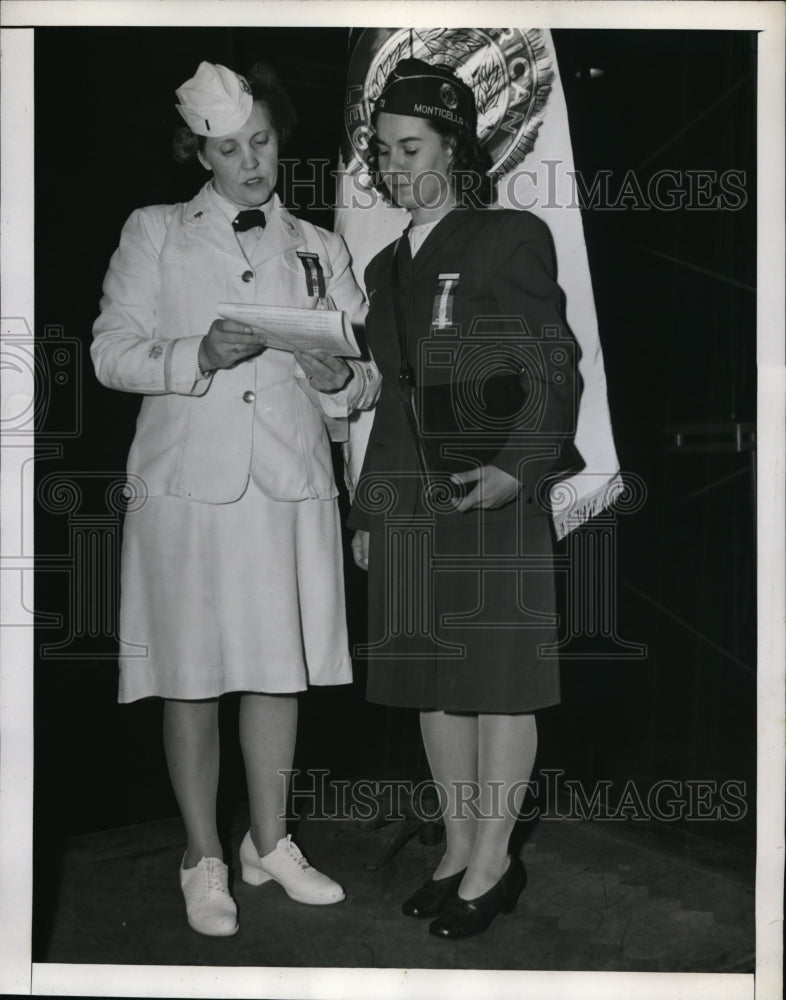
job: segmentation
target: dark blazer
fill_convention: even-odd
[[[417,386],[461,385],[517,362],[528,397],[521,418],[509,438],[487,431],[488,464],[494,464],[521,480],[523,487],[519,502],[502,509],[506,516],[542,513],[547,507],[547,477],[576,472],[583,466],[573,444],[580,392],[579,347],[565,320],[564,296],[557,283],[555,257],[548,227],[531,213],[512,210],[456,208],[436,224],[412,261],[406,234],[402,237],[399,253],[399,283],[409,359]],[[402,405],[399,389],[400,352],[393,303],[393,243],[381,251],[366,268],[365,281],[370,304],[365,327],[369,346],[384,378],[350,523],[354,527],[370,527],[368,496],[372,485],[386,480],[395,488],[398,515],[417,511],[420,488],[416,447]],[[474,432],[470,414],[466,415],[469,434]]]

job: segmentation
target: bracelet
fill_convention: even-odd
[[[202,368],[201,364],[197,358],[197,365],[200,377],[203,379],[207,379],[212,373],[212,370],[205,372]]]

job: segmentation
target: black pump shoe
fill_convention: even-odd
[[[471,936],[486,930],[500,911],[507,913],[513,910],[526,883],[526,874],[521,860],[517,857],[512,857],[508,868],[499,881],[488,891],[475,899],[465,900],[455,894],[447,901],[439,915],[429,926],[430,933],[439,937],[453,939]]]
[[[437,880],[431,879],[414,892],[402,905],[402,912],[407,916],[418,918],[432,917],[439,913],[448,898],[454,894],[460,883],[467,868],[465,868],[451,876]]]

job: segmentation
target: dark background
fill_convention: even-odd
[[[729,32],[555,31],[553,35],[569,112],[576,168],[586,177],[612,170],[614,191],[631,168],[643,184],[657,170],[744,170],[745,205],[732,211],[591,208],[583,214],[620,465],[646,484],[646,503],[616,520],[618,638],[647,645],[645,659],[617,659],[603,655],[563,663],[563,705],[541,713],[538,769],[558,768],[590,789],[600,780],[613,781],[617,796],[630,779],[644,792],[659,780],[745,782],[747,815],[737,822],[674,821],[692,833],[753,850],[755,803],[755,575],[753,454],[744,450],[671,452],[669,428],[700,424],[716,442],[737,422],[755,422],[755,35]],[[244,70],[260,57],[275,64],[302,121],[286,157],[336,160],[341,128],[348,38],[345,29],[54,29],[36,30],[36,334],[45,345],[37,463],[37,614],[35,806],[38,857],[71,835],[177,815],[166,773],[160,735],[161,704],[153,699],[126,706],[116,705],[116,579],[120,518],[106,490],[123,472],[140,398],[102,388],[94,378],[88,352],[104,272],[127,215],[141,205],[188,200],[207,177],[199,168],[176,167],[169,154],[170,133],[179,123],[173,92],[204,59]],[[415,777],[422,767],[415,713],[368,705],[363,698],[364,667],[358,662],[353,688],[315,689],[303,695],[296,766],[329,769],[334,778]],[[223,702],[222,804],[228,809],[245,796],[242,764],[233,727],[236,698]],[[351,639],[362,640],[364,580],[346,555]],[[330,209],[295,208],[311,221],[332,229]]]

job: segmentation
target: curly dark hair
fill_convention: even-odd
[[[442,140],[453,147],[453,166],[451,181],[460,207],[487,207],[495,201],[498,177],[490,173],[493,163],[491,155],[481,146],[473,127],[471,132],[440,120],[425,119],[432,130],[441,136]],[[379,172],[377,139],[375,132],[370,138],[365,161],[371,175],[373,186],[389,203],[393,200]],[[371,116],[371,127],[375,129],[379,112],[375,109]]]
[[[251,89],[253,99],[265,106],[278,139],[279,149],[283,148],[289,140],[297,125],[297,115],[274,69],[267,62],[259,61],[254,64],[245,77]],[[204,149],[206,137],[196,134],[186,126],[181,126],[175,130],[172,142],[172,154],[178,163],[189,163],[195,160],[198,152]]]

